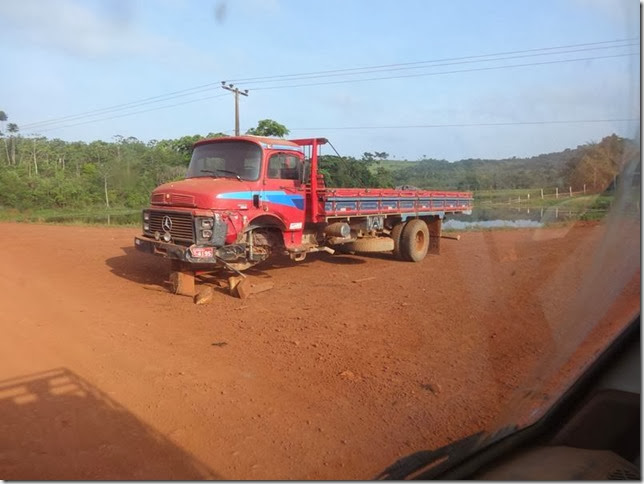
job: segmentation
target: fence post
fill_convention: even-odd
[[[542,187],[541,189],[541,198],[543,201],[544,197],[544,191]]]
[[[583,187],[583,193],[586,194],[586,184],[584,184]]]
[[[556,199],[560,198],[559,197],[559,191],[557,186],[556,188]]]
[[[573,187],[569,186],[569,196],[572,197],[572,188]]]
[[[528,193],[527,195],[527,199],[529,202],[530,198],[530,193]]]

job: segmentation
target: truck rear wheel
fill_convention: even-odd
[[[394,257],[401,260],[407,260],[402,252],[401,241],[401,237],[402,233],[405,223],[401,222],[394,226],[392,230],[390,235],[393,240],[394,244],[393,253]]]
[[[419,219],[415,219],[406,223],[402,231],[400,242],[400,246],[401,254],[405,260],[416,262],[423,260],[427,253],[429,246],[429,231],[426,223]]]

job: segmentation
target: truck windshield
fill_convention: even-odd
[[[245,180],[257,180],[259,176],[261,157],[261,148],[254,143],[243,141],[220,141],[209,144],[205,144],[195,147],[192,156],[186,177],[190,178],[203,177],[226,177],[239,178]]]

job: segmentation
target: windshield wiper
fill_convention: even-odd
[[[206,173],[210,173],[216,175],[221,172],[221,173],[225,173],[233,175],[236,178],[240,181],[242,181],[242,178],[235,172],[223,169],[217,169],[213,170],[205,169],[201,169],[200,172]]]

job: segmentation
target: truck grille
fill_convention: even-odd
[[[195,207],[195,198],[191,195],[181,194],[171,193],[173,194],[156,193],[151,196],[151,203],[155,205],[179,205]]]
[[[149,233],[153,234],[158,231],[161,234],[167,232],[167,228],[164,228],[163,223],[166,216],[169,217],[171,224],[170,234],[173,239],[188,241],[194,241],[194,226],[192,214],[188,213],[157,211],[149,211],[150,217],[149,223],[150,227]]]

